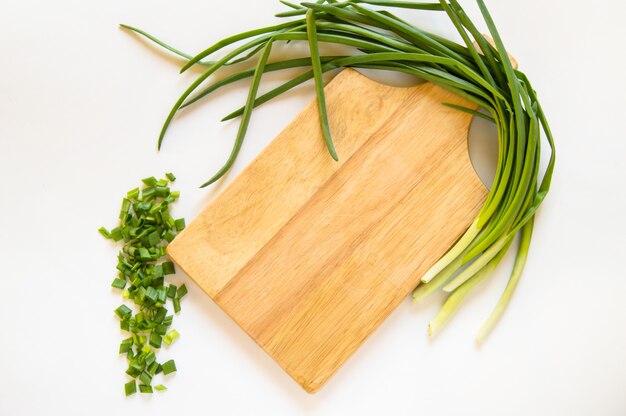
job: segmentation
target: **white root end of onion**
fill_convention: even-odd
[[[479,217],[477,217],[463,235],[453,247],[430,268],[421,279],[421,283],[428,283],[434,278],[457,257],[464,251],[478,234],[481,229],[478,227]]]
[[[498,240],[493,244],[477,259],[464,270],[455,278],[445,286],[443,287],[443,291],[448,293],[453,291],[481,270],[486,264],[492,260],[511,239],[512,238],[505,235]]]

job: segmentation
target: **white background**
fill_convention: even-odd
[[[104,415],[173,414],[350,415],[354,414],[487,415],[626,415],[626,270],[626,140],[623,127],[626,107],[625,6],[617,0],[593,3],[578,1],[487,1],[507,46],[535,84],[557,140],[558,157],[552,190],[538,216],[530,256],[523,279],[502,321],[481,349],[474,344],[474,335],[495,303],[507,279],[511,258],[463,306],[461,311],[435,340],[428,339],[426,327],[443,298],[436,296],[421,306],[406,300],[319,393],[309,396],[182,274],[175,278],[188,284],[190,292],[174,325],[183,336],[160,356],[175,358],[180,372],[165,381],[170,391],[152,396],[123,397],[125,360],[116,353],[122,335],[112,311],[121,299],[108,285],[115,275],[116,247],[98,236],[98,226],[114,226],[122,195],[143,177],[175,171],[182,197],[174,212],[190,221],[220,188],[197,189],[227,158],[237,123],[219,124],[220,117],[241,104],[247,92],[241,83],[175,120],[159,154],[155,139],[169,107],[197,73],[177,75],[182,63],[117,28],[119,22],[134,24],[193,54],[229,34],[272,23],[282,6],[274,0],[204,1],[2,1],[0,17],[0,218],[3,227],[0,242],[0,415]],[[250,133],[228,183],[314,95],[310,85],[259,109],[253,116]],[[411,22],[450,37],[454,34],[445,17],[426,12],[403,13]],[[472,1],[463,1],[475,22],[480,20]]]

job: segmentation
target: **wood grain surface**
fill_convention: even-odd
[[[232,318],[308,392],[317,391],[411,291],[429,267],[448,250],[477,215],[487,193],[469,161],[467,138],[472,116],[442,105],[443,101],[474,108],[473,104],[430,83],[408,88],[396,88],[375,83],[352,69],[345,69],[325,87],[331,127],[340,162],[330,159],[321,134],[315,100],[310,103],[285,129],[167,248],[173,260]]]

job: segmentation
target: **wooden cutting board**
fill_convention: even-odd
[[[171,257],[238,325],[308,392],[316,392],[419,283],[421,276],[447,251],[473,221],[488,193],[473,169],[469,158],[467,139],[472,116],[442,105],[447,102],[474,108],[472,103],[430,83],[408,88],[395,88],[377,83],[348,68],[335,77],[325,88],[332,133],[340,161],[336,163],[328,154],[320,130],[315,100],[309,104],[268,146],[167,248]]]

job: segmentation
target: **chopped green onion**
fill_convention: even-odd
[[[175,272],[175,268],[173,263],[168,261],[169,262],[166,262],[162,263],[163,273],[165,275],[174,274]]]
[[[154,330],[157,334],[162,336],[166,335],[167,331],[168,325],[162,324],[161,325],[157,325]]]
[[[184,218],[180,218],[175,220],[175,226],[176,230],[180,232],[181,231],[185,228],[185,222]]]
[[[134,378],[138,377],[141,373],[142,369],[136,367],[132,365],[131,366],[130,365],[126,371],[126,374]]]
[[[159,287],[157,290],[157,298],[159,303],[163,304],[166,302],[167,288],[163,287],[164,286],[159,286]]]
[[[177,291],[177,295],[176,295],[178,299],[182,299],[188,292],[187,288],[186,288],[185,284],[184,284],[180,286]]]
[[[130,327],[129,322],[128,320],[124,320],[120,321],[120,329],[126,331],[130,331]]]
[[[127,192],[127,198],[130,200],[137,199],[139,196],[140,191],[139,188],[135,188]]]
[[[175,175],[172,173],[170,172],[165,174],[166,176],[169,180],[169,181],[174,182],[176,179]]]
[[[130,349],[131,350],[133,343],[133,339],[131,338],[130,338],[123,340],[120,344],[119,350],[119,354],[127,353]]]
[[[139,388],[140,393],[148,394],[152,394],[153,392],[153,390],[151,386],[147,385],[141,385],[140,383]]]
[[[110,238],[117,242],[123,239],[123,232],[121,228],[117,227],[113,229],[112,229],[110,233]]]
[[[149,187],[153,187],[156,186],[157,182],[157,179],[153,176],[151,177],[145,178],[141,180],[145,185]]]
[[[177,331],[169,329],[173,321],[173,315],[169,315],[166,305],[168,296],[176,312],[180,311],[180,296],[175,285],[166,283],[164,275],[175,274],[175,266],[170,260],[157,264],[166,254],[165,247],[184,226],[184,219],[175,220],[169,213],[170,204],[178,197],[178,192],[171,192],[168,186],[169,180],[175,180],[171,173],[166,179],[145,178],[143,191],[138,188],[128,191],[122,203],[119,218],[120,225],[109,231],[102,226],[98,231],[106,238],[124,242],[119,254],[116,269],[120,272],[110,285],[115,288],[122,289],[122,298],[132,299],[138,309],[135,315],[129,306],[123,304],[113,311],[120,318],[120,328],[133,335],[120,343],[119,354],[125,354],[128,361],[127,375],[140,381],[139,390],[145,393],[151,393],[152,377],[162,371],[163,367],[157,361],[157,353],[152,349],[159,349],[167,335],[168,346],[176,335]],[[126,394],[133,394],[138,388],[134,379],[125,385]]]
[[[159,231],[155,231],[148,235],[148,244],[151,246],[155,246],[159,244],[161,240],[161,239]]]
[[[157,299],[157,291],[153,286],[152,288],[151,286],[147,288],[145,297],[153,303],[155,303]]]
[[[156,189],[153,187],[147,187],[149,188],[145,188],[142,192],[142,198],[145,199],[151,199],[155,196],[156,192]]]
[[[155,389],[158,391],[163,391],[167,390],[167,387],[161,384],[159,385],[154,386],[154,390]]]
[[[114,310],[115,314],[120,318],[123,318],[131,314],[132,312],[132,310],[125,305],[123,304]]]
[[[167,309],[160,307],[157,311],[154,317],[154,322],[161,323],[162,323],[167,313]]]
[[[167,297],[172,299],[176,296],[177,290],[176,286],[174,285],[169,285],[167,291]]]
[[[126,285],[126,281],[118,278],[115,278],[112,283],[111,286],[118,289],[124,289],[124,288]]]
[[[142,372],[138,378],[144,385],[150,385],[152,380],[152,376],[148,373],[144,371],[143,374]]]
[[[180,337],[180,335],[178,331],[174,329],[174,330],[169,331],[164,337],[163,340],[167,345],[171,345],[172,342],[176,339]]]
[[[169,189],[169,188],[162,186],[156,186],[155,189],[155,195],[158,197],[165,197],[168,195]]]
[[[153,362],[149,364],[147,369],[146,371],[153,377],[156,373],[159,366],[160,365],[156,362]]]
[[[124,385],[125,395],[128,396],[135,394],[137,392],[137,388],[135,380],[132,380],[130,381]]]
[[[150,352],[145,358],[145,363],[148,365],[150,365],[154,363],[156,359],[156,355],[154,352]]]
[[[174,360],[171,360],[164,362],[162,365],[163,374],[166,375],[177,371],[177,369]]]
[[[152,332],[150,336],[150,340],[149,341],[150,345],[154,347],[155,348],[160,348],[162,343],[162,336],[156,333],[157,332]]]
[[[176,233],[175,232],[171,230],[167,230],[164,236],[163,237],[168,243],[172,241],[176,237]]]

